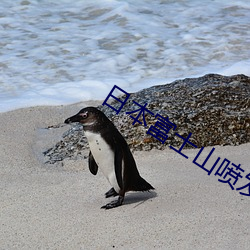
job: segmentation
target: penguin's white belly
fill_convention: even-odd
[[[114,160],[114,153],[113,151],[103,138],[102,138],[100,134],[94,133],[87,131],[86,130],[85,134],[87,138],[90,148],[91,151],[96,163],[103,173],[104,175],[108,180],[112,187],[114,187],[115,190],[118,194],[120,189],[116,178]]]

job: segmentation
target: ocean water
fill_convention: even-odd
[[[137,0],[94,0],[62,0],[58,1],[46,0],[1,0],[0,7],[0,113],[19,108],[40,105],[57,105],[73,103],[86,100],[103,100],[115,84],[119,86],[128,92],[136,91],[154,85],[167,83],[177,79],[199,76],[209,73],[218,73],[226,75],[230,75],[243,73],[250,76],[250,0],[240,0]]]

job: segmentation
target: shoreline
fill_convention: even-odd
[[[114,101],[108,96],[109,106],[105,105],[98,106],[115,125],[124,137],[132,151],[142,150],[147,151],[154,149],[165,149],[171,147],[179,148],[184,143],[183,138],[190,137],[184,148],[198,148],[217,145],[238,145],[250,142],[250,115],[249,110],[250,82],[250,78],[243,75],[237,75],[228,77],[212,74],[197,78],[187,78],[182,80],[178,80],[170,84],[161,85],[148,88],[135,93],[129,93],[119,88],[120,93],[126,94],[126,100],[124,95],[119,97],[122,102]],[[75,159],[84,157],[87,155],[82,156],[82,151],[87,149],[87,142],[80,125],[74,124],[63,135],[62,140],[58,140],[53,146],[46,151],[46,156],[51,164],[66,158]],[[159,132],[161,126],[165,126],[165,129]],[[138,111],[136,116],[133,111]],[[138,108],[141,108],[139,116]],[[118,88],[115,85],[113,89]],[[78,110],[72,113],[78,112],[80,108]]]
[[[184,149],[183,152],[190,158],[186,159],[171,149],[144,151],[137,151],[133,153],[142,177],[147,180],[156,188],[155,192],[145,193],[128,193],[125,197],[125,203],[121,207],[105,211],[99,208],[107,202],[103,195],[110,187],[100,171],[95,177],[88,170],[87,159],[79,160],[64,160],[63,166],[54,164],[44,165],[37,157],[41,151],[56,142],[67,128],[63,127],[58,129],[46,130],[46,137],[43,130],[47,126],[60,123],[84,106],[92,105],[97,106],[98,102],[85,102],[66,106],[46,106],[21,109],[0,114],[1,138],[0,162],[1,212],[0,246],[4,249],[97,249],[124,248],[165,249],[225,249],[247,249],[250,239],[250,217],[248,212],[250,203],[250,198],[239,194],[239,191],[232,190],[228,184],[219,182],[219,177],[212,173],[209,177],[206,172],[192,162],[200,149]],[[250,143],[237,146],[216,146],[213,155],[206,164],[211,166],[217,157],[226,158],[236,164],[240,164],[245,171],[242,178],[238,180],[236,187],[247,184],[246,174],[250,173],[249,159]],[[206,147],[203,152],[208,154],[213,147]],[[204,160],[205,154],[197,161]]]

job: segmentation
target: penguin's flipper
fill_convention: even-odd
[[[89,160],[88,158],[89,168],[90,172],[94,175],[96,175],[98,170],[98,165],[97,165],[93,156],[90,150],[89,155]]]
[[[115,149],[114,166],[115,164],[115,173],[117,181],[118,184],[121,190],[123,190],[123,186],[122,173],[122,159],[123,161],[122,153],[122,149],[120,147],[116,146]]]
[[[116,189],[112,188],[107,192],[106,191],[105,196],[106,198],[113,197],[117,196],[119,194],[114,190]]]

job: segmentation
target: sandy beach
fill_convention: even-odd
[[[107,181],[100,171],[95,177],[88,170],[87,159],[79,161],[66,160],[61,164],[54,165],[43,164],[42,152],[56,143],[69,127],[47,130],[46,127],[60,123],[86,106],[98,104],[89,102],[66,106],[26,108],[0,114],[1,139],[0,162],[0,249],[10,250],[17,249],[144,249],[249,249],[250,237],[250,197],[242,195],[237,191],[231,189],[228,183],[218,182],[223,178],[215,174],[216,170],[210,175],[192,162],[200,149],[190,149],[181,151],[190,158],[186,159],[171,149],[162,151],[154,150],[147,152],[133,152],[138,168],[142,176],[155,187],[155,192],[135,193],[127,193],[123,206],[108,211],[99,208],[108,202],[103,195],[110,187]],[[236,165],[240,164],[245,171],[233,188],[244,186],[249,182],[245,177],[250,171],[250,143],[237,146],[215,146],[215,151],[205,166],[211,166],[218,157],[225,158]],[[213,147],[204,148],[204,153],[209,153]],[[248,193],[247,188],[240,192]]]

